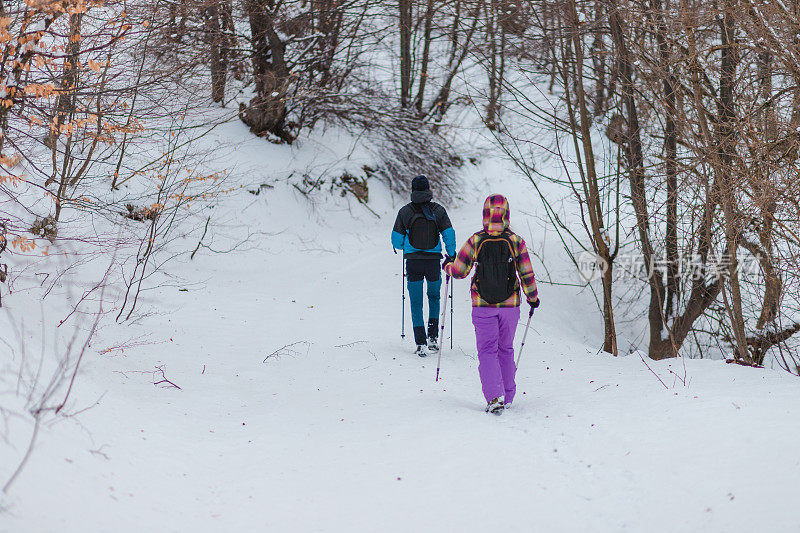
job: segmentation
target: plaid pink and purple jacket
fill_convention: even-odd
[[[471,284],[471,297],[473,307],[518,307],[520,303],[520,283],[524,291],[528,301],[533,302],[538,299],[538,291],[532,266],[524,240],[508,229],[509,225],[509,207],[506,198],[501,195],[492,195],[485,200],[483,211],[483,226],[485,233],[481,232],[473,234],[459,251],[454,261],[445,266],[445,273],[459,279],[466,278],[476,261],[480,244],[485,235],[498,236],[507,230],[509,235],[518,275],[518,280],[514,294],[505,301],[498,304],[490,304],[481,298],[477,290],[474,275]]]

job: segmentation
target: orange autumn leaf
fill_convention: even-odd
[[[17,248],[22,252],[27,252],[32,251],[35,247],[35,242],[22,236],[17,236],[12,242],[12,247]]]
[[[16,187],[23,181],[20,177],[12,175],[0,175],[0,184],[9,183],[14,187]]]

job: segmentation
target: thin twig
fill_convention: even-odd
[[[665,388],[665,389],[669,390],[669,388],[660,377],[657,373],[654,372],[652,368],[648,365],[644,359],[641,354],[641,352],[637,352],[641,360],[654,376],[656,376],[659,381]]]
[[[335,345],[334,348],[348,348],[353,347],[358,344],[365,343],[369,342],[365,340],[358,340],[348,343],[339,345]]]
[[[190,256],[190,260],[194,260],[193,259],[196,253],[199,249],[206,235],[211,216],[209,215],[207,219],[203,233],[196,247]]]

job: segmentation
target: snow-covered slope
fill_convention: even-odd
[[[440,382],[434,383],[436,360],[413,357],[410,336],[401,341],[401,261],[387,241],[398,203],[380,183],[370,183],[370,212],[349,196],[301,195],[286,178],[293,172],[332,175],[365,162],[350,138],[330,132],[305,140],[300,148],[277,147],[247,136],[243,126],[231,123],[217,133],[220,139],[244,139],[231,154],[235,191],[215,210],[206,248],[168,268],[184,286],[149,294],[146,304],[158,312],[127,326],[105,327],[91,348],[75,392],[75,407],[97,405],[77,416],[42,429],[34,454],[0,513],[0,531],[584,531],[797,531],[800,520],[791,503],[798,498],[800,382],[783,373],[701,361],[646,362],[637,355],[615,358],[599,353],[600,322],[592,296],[569,286],[540,284],[542,305],[535,317],[518,373],[519,397],[500,419],[484,414],[466,282],[456,282],[452,350],[446,340]],[[450,210],[460,245],[479,225],[483,197],[496,191],[509,196],[514,227],[545,260],[555,280],[577,282],[537,216],[539,206],[532,188],[500,161],[487,156],[477,165],[464,166],[464,199]],[[0,446],[0,479],[6,479],[23,453],[30,428],[13,433],[10,446]],[[264,183],[259,195],[247,192]]]

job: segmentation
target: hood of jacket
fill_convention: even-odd
[[[429,188],[428,190],[415,190],[411,192],[411,201],[416,204],[423,204],[431,201],[433,196]]]
[[[499,235],[509,227],[509,207],[507,199],[503,195],[496,194],[488,197],[484,203],[483,212],[483,228],[489,234],[495,236]]]

